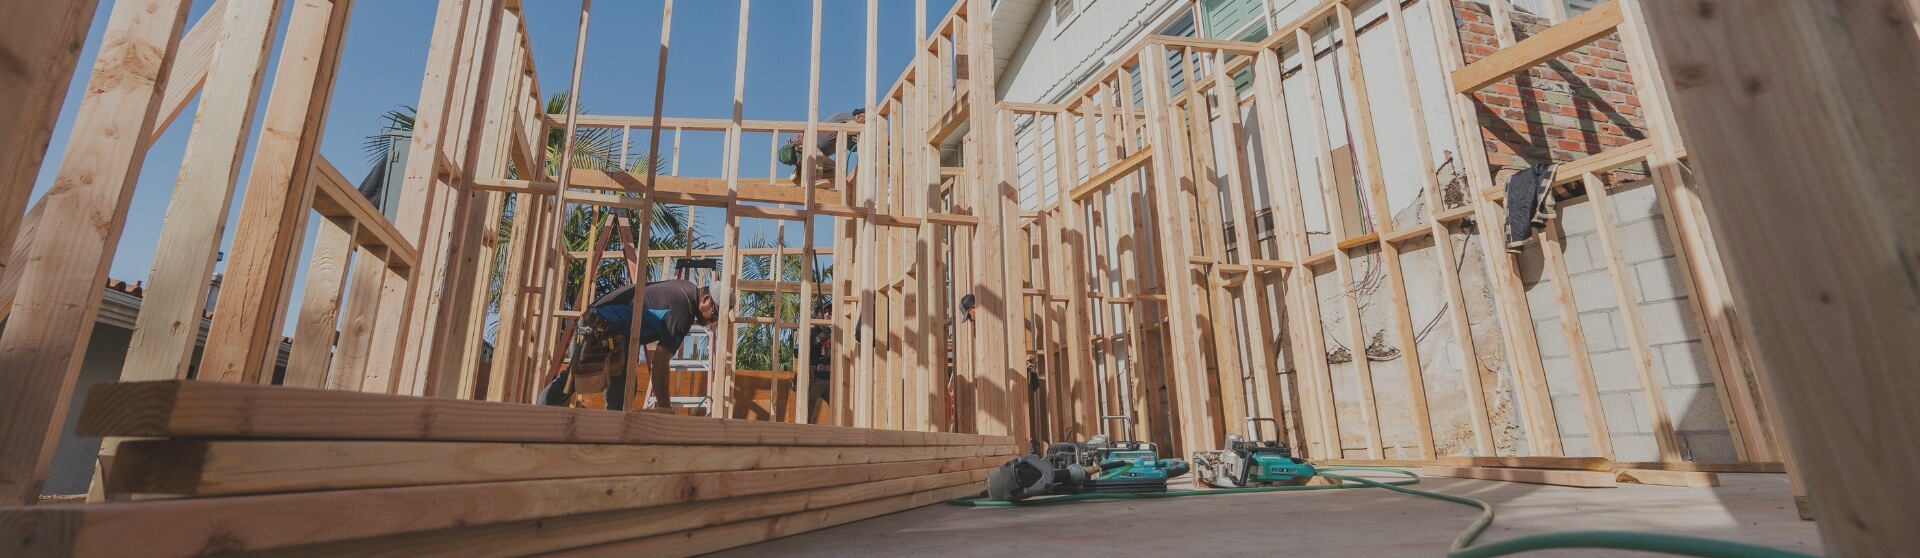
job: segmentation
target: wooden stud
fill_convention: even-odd
[[[1281,58],[1278,52],[1269,51],[1258,54],[1255,75],[1262,130],[1270,138],[1262,143],[1268,176],[1269,198],[1276,209],[1275,228],[1282,238],[1282,257],[1297,260],[1310,251],[1304,233],[1304,211],[1295,164],[1295,149],[1291,137],[1291,123],[1284,99]],[[1299,398],[1313,420],[1309,426],[1307,454],[1317,458],[1340,457],[1342,452],[1333,402],[1321,395],[1330,393],[1331,378],[1320,317],[1320,298],[1310,268],[1300,267],[1289,272],[1285,289],[1288,294],[1293,354],[1296,369],[1306,368],[1298,388],[1307,394]],[[1310,60],[1311,46],[1302,43],[1299,51],[1304,60]]]
[[[373,335],[380,318],[378,309],[383,293],[383,284],[389,272],[387,262],[389,255],[386,247],[360,247],[355,255],[348,293],[339,327],[339,338],[334,350],[325,387],[356,392],[363,389],[374,342]]]
[[[1386,193],[1384,173],[1357,35],[1356,26],[1349,6],[1342,4],[1335,7],[1348,59],[1348,77],[1352,87],[1360,123],[1361,158],[1364,162],[1372,217],[1372,232],[1382,234],[1392,229],[1392,209]],[[1378,246],[1392,296],[1388,301],[1393,313],[1394,329],[1401,347],[1401,361],[1407,378],[1410,407],[1421,458],[1432,458],[1435,454],[1433,436],[1424,380],[1401,266],[1399,248],[1391,242],[1380,242]],[[1355,363],[1364,362],[1359,354],[1355,354]],[[1397,5],[1388,5],[1389,11],[1399,10]],[[1413,118],[1417,120],[1422,116],[1416,113]],[[1356,353],[1365,352],[1356,346]]]
[[[1302,55],[1302,76],[1311,86],[1309,90],[1310,105],[1313,109],[1315,137],[1318,144],[1321,197],[1329,229],[1337,236],[1348,229],[1339,200],[1327,119],[1321,84],[1317,69],[1318,49],[1310,31],[1303,27],[1294,30]],[[1364,351],[1368,344],[1360,311],[1355,294],[1343,291],[1340,295],[1348,321],[1347,343],[1357,377],[1361,418],[1366,439],[1368,457],[1375,459],[1383,458],[1382,436],[1369,361]],[[1343,290],[1351,290],[1356,283],[1351,268],[1351,257],[1345,248],[1339,248],[1333,257],[1336,276]],[[1333,401],[1332,386],[1329,382],[1327,399]]]
[[[1404,97],[1407,102],[1414,142],[1422,169],[1423,194],[1428,210],[1428,229],[1434,244],[1436,260],[1443,263],[1441,275],[1442,288],[1448,298],[1448,313],[1456,345],[1467,397],[1469,419],[1474,429],[1474,447],[1476,455],[1491,455],[1495,454],[1480,363],[1472,333],[1457,268],[1451,263],[1457,261],[1449,226],[1438,217],[1442,202],[1430,137],[1413,62],[1413,54],[1407,37],[1405,17],[1400,8],[1388,8],[1388,18],[1399,55]]]
[[[96,9],[97,0],[77,0],[71,2],[31,4],[9,12],[0,33],[0,51],[20,64],[9,69],[6,87],[7,97],[15,100],[0,109],[0,177],[5,177],[0,184],[0,258],[6,258],[0,265],[10,265],[15,251],[16,233],[22,230],[25,210],[68,89]],[[17,275],[5,269],[0,268],[0,275]],[[10,298],[4,306],[12,307]]]
[[[642,204],[634,213],[637,221],[622,229],[622,248],[633,252],[628,255],[629,276],[634,285],[632,316],[642,316],[645,310],[645,286],[651,277],[649,253],[653,226],[653,202],[650,196],[658,181],[661,128],[659,116],[663,110],[674,5],[673,0],[667,0],[663,7],[660,45],[658,50],[654,105],[655,120],[649,130],[649,140],[647,181]],[[654,374],[639,341],[641,327],[631,327],[629,333],[626,353],[640,364],[630,368],[625,397],[627,411],[643,409],[645,403],[637,389],[639,384],[638,375],[643,371],[650,375],[648,395],[654,396],[654,407],[662,409],[671,409],[670,386],[653,381],[659,377],[671,378],[671,370],[659,375]],[[721,394],[714,396],[713,401],[722,402],[727,399]],[[716,299],[716,313],[724,308]],[[640,238],[628,238],[626,230]],[[710,345],[719,345],[712,342],[713,337],[709,329]],[[729,288],[725,296],[733,296]],[[727,267],[729,274],[736,268]],[[745,33],[744,21],[741,33]]]
[[[1907,216],[1917,207],[1911,193],[1920,171],[1905,154],[1918,147],[1916,114],[1894,92],[1915,86],[1914,57],[1920,50],[1912,3],[1864,5],[1817,1],[1772,5],[1733,16],[1697,7],[1643,3],[1644,24],[1670,90],[1673,114],[1688,142],[1689,163],[1703,182],[1732,187],[1701,189],[1704,211],[1714,224],[1737,308],[1743,308],[1752,324],[1766,381],[1779,401],[1793,455],[1808,484],[1824,545],[1835,555],[1892,555],[1920,552],[1920,533],[1903,527],[1916,513],[1920,484],[1899,472],[1920,443],[1908,394],[1915,393],[1920,354],[1908,340],[1920,337],[1916,290],[1908,273],[1918,230]],[[1871,484],[1852,480],[1887,477]]]
[[[225,317],[214,321],[208,334],[198,378],[257,383],[271,379],[294,272],[313,195],[312,173],[330,99],[352,0],[296,4],[274,79],[274,90],[261,125],[263,140],[257,144],[240,220],[215,314]]]
[[[283,385],[316,388],[325,387],[338,329],[342,298],[347,285],[349,261],[356,224],[345,219],[328,218],[321,221],[309,267],[300,315],[297,321],[293,347],[290,353]]]
[[[723,315],[735,315],[739,297],[735,287],[741,260],[738,252],[740,243],[739,212],[735,210],[740,190],[739,166],[742,148],[741,142],[750,6],[752,0],[740,0],[734,78],[732,119],[727,131],[723,152],[723,173],[728,183],[728,201],[723,235],[722,290],[724,300],[715,300]],[[708,394],[712,402],[711,416],[727,418],[734,417],[734,385],[735,355],[738,334],[730,320],[722,320],[713,331],[711,339],[711,356]]]
[[[73,132],[52,189],[46,194],[42,227],[60,234],[44,234],[24,248],[33,265],[17,272],[22,278],[8,323],[34,326],[10,328],[0,337],[0,394],[7,398],[5,425],[0,428],[0,503],[33,504],[43,487],[101,303],[100,287],[105,283],[147,148],[145,140],[158,111],[172,57],[190,4],[182,0],[126,0],[115,3],[89,85],[72,127]]]
[[[1548,456],[1564,454],[1558,435],[1558,426],[1548,398],[1538,347],[1529,319],[1514,311],[1526,305],[1511,258],[1506,255],[1501,238],[1483,229],[1478,235],[1491,288],[1508,363],[1514,377],[1523,424],[1531,454]],[[1476,192],[1491,188],[1493,182],[1487,162],[1486,147],[1480,134],[1470,132],[1479,129],[1474,116],[1473,100],[1463,93],[1451,96],[1455,132],[1470,190]],[[1457,29],[1453,32],[1435,32],[1435,39],[1449,90],[1454,91],[1451,73],[1464,66]],[[1469,195],[1476,223],[1504,223],[1504,213],[1480,196]],[[1496,0],[1495,21],[1504,45],[1513,44],[1509,21],[1505,19],[1504,0]],[[1453,21],[1454,15],[1450,3],[1428,2],[1430,21]]]
[[[120,377],[122,381],[184,379],[188,375],[206,311],[207,297],[240,166],[240,155],[250,133],[264,70],[284,3],[277,1],[243,3],[228,10],[223,0],[213,7],[183,40],[166,87],[168,97],[188,86],[185,82],[207,82],[165,220]],[[180,60],[204,45],[209,59],[199,69],[204,79],[183,79]],[[115,452],[113,440],[103,440],[100,463],[110,463]],[[157,137],[169,118],[165,111],[149,137]],[[11,231],[0,230],[0,254],[5,254],[4,243],[12,239]],[[163,112],[172,105],[163,99]]]
[[[1169,99],[1165,48],[1151,43],[1140,57],[1146,101],[1145,106],[1150,142],[1160,153],[1153,158],[1153,196],[1160,211],[1173,213],[1174,224],[1160,229],[1166,264],[1162,270],[1168,300],[1165,307],[1170,326],[1172,365],[1166,370],[1172,377],[1176,396],[1189,402],[1181,407],[1186,414],[1182,416],[1177,452],[1199,451],[1213,447],[1224,439],[1212,426],[1219,423],[1210,406],[1196,400],[1206,390],[1199,377],[1206,369],[1203,360],[1193,351],[1199,346],[1193,330],[1182,323],[1196,315],[1191,298],[1189,266],[1180,263],[1192,260],[1192,244],[1185,227],[1177,224],[1186,220],[1179,197],[1193,180],[1176,162],[1186,155],[1172,116],[1167,111],[1172,105]]]
[[[1610,459],[1615,455],[1611,440],[1611,433],[1602,406],[1586,340],[1572,286],[1565,264],[1562,223],[1555,218],[1546,228],[1536,232],[1546,274],[1550,276],[1560,328],[1567,344],[1569,365],[1572,369],[1592,453]],[[1620,301],[1624,316],[1629,300]]]

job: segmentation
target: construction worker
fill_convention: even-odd
[[[811,353],[811,377],[806,401],[811,411],[809,416],[820,416],[819,408],[815,405],[825,405],[829,399],[831,386],[832,330],[831,326],[814,325],[809,328],[809,349]],[[826,319],[830,317],[830,304],[822,303],[814,308],[813,319]],[[793,389],[798,390],[797,381]]]
[[[832,179],[837,167],[834,157],[838,150],[837,133],[824,132],[817,134],[816,145],[820,162],[813,177],[815,181]],[[787,143],[778,153],[780,163],[794,167],[792,179],[797,186],[803,178],[801,162],[804,157],[803,135],[796,135],[791,137]],[[865,124],[865,108],[860,108],[848,113],[836,114],[821,122],[828,123],[846,123]],[[857,151],[858,137],[851,137],[847,149],[849,153]]]
[[[626,390],[626,351],[632,319],[634,285],[627,285],[605,295],[593,302],[581,321],[571,363],[566,373],[556,375],[542,393],[542,403],[554,406],[564,405],[570,394],[605,391],[608,410],[624,410]],[[718,309],[710,290],[687,281],[675,279],[646,284],[644,310],[640,327],[639,344],[645,347],[650,378],[648,394],[654,408],[670,407],[669,367],[671,360],[694,325],[710,326],[717,321]]]

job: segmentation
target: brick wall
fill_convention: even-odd
[[[1611,35],[1472,94],[1490,164],[1495,168],[1521,167],[1548,160],[1566,162],[1645,138],[1644,119],[1618,35]],[[1500,49],[1488,6],[1466,0],[1456,0],[1454,5],[1461,24],[1459,34],[1465,62],[1471,64]],[[1514,11],[1513,26],[1518,40],[1548,28],[1546,19]]]
[[[1738,457],[1716,389],[1698,324],[1694,322],[1679,264],[1654,190],[1636,166],[1604,177],[1617,185],[1611,200],[1614,226],[1628,271],[1630,301],[1617,300],[1597,236],[1590,199],[1561,199],[1562,257],[1569,285],[1556,285],[1544,268],[1540,243],[1529,244],[1516,260],[1549,391],[1567,455],[1599,455],[1590,431],[1600,425],[1610,434],[1616,460],[1653,461],[1659,458],[1651,417],[1625,335],[1623,304],[1637,305],[1658,390],[1662,392],[1682,458],[1697,461],[1736,461]],[[1618,35],[1611,35],[1472,94],[1497,186],[1505,186],[1502,170],[1550,160],[1563,163],[1646,138],[1645,122]],[[1588,424],[1580,401],[1577,371],[1556,295],[1564,287],[1572,297],[1605,425]],[[1500,50],[1488,6],[1465,0],[1454,1],[1465,62],[1474,63]],[[1548,28],[1545,18],[1514,12],[1516,38],[1521,39]]]

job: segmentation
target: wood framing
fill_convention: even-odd
[[[1877,556],[1910,550],[1911,483],[1894,468],[1918,447],[1906,409],[1920,305],[1901,247],[1920,243],[1910,219],[1920,125],[1897,92],[1920,90],[1915,8],[1818,1],[1739,10],[1615,0],[1584,9],[1431,0],[1304,3],[1284,22],[1266,1],[1261,40],[1221,38],[1197,12],[1193,37],[1140,33],[1097,48],[1103,61],[1033,97],[1005,73],[1007,2],[960,0],[934,23],[924,0],[831,6],[824,0],[773,8],[808,15],[806,44],[749,44],[753,0],[737,0],[731,97],[670,65],[676,2],[662,3],[649,114],[586,114],[593,2],[580,2],[561,93],[542,92],[525,0],[438,0],[408,144],[389,161],[392,191],[362,194],[353,162],[320,156],[353,0],[218,0],[189,31],[186,0],[118,0],[51,188],[26,209],[96,2],[10,9],[0,71],[17,102],[0,111],[0,320],[0,503],[31,503],[47,475],[149,144],[191,108],[194,120],[149,278],[108,298],[141,297],[121,382],[92,387],[74,431],[105,438],[95,507],[0,508],[0,523],[34,536],[34,552],[179,555],[235,550],[304,555],[694,554],[874,516],[977,490],[988,468],[1014,454],[1096,436],[1153,443],[1166,458],[1219,448],[1231,438],[1284,442],[1316,463],[1420,466],[1430,475],[1589,487],[1631,483],[1712,487],[1718,473],[1790,471],[1836,552]],[[592,375],[573,376],[605,289],[636,283],[632,311],[646,324],[647,282],[680,278],[715,292],[719,316],[694,328],[659,370],[644,326],[625,330],[625,393],[590,393]],[[1543,185],[1572,212],[1508,243],[1507,170],[1555,162]],[[806,53],[805,109],[749,107],[748,80],[767,47]],[[260,129],[220,295],[207,315],[209,281],[256,111]],[[859,110],[832,109],[833,46],[861,40]],[[910,57],[883,57],[882,8],[915,13]],[[731,98],[723,119],[670,114],[668,95]],[[264,110],[257,110],[268,59],[279,59]],[[682,15],[681,36],[707,31]]]

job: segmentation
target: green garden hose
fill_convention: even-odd
[[[1577,531],[1527,536],[1474,547],[1472,543],[1494,520],[1494,511],[1490,504],[1476,499],[1406,487],[1419,482],[1419,476],[1401,469],[1374,467],[1326,467],[1319,470],[1319,476],[1352,484],[1249,487],[1173,491],[1158,493],[1096,493],[1065,495],[1011,502],[985,499],[980,495],[955,498],[947,501],[949,505],[987,507],[1007,507],[1044,505],[1086,500],[1117,499],[1150,499],[1227,494],[1365,488],[1379,488],[1476,507],[1481,510],[1480,516],[1456,537],[1449,549],[1448,558],[1487,558],[1548,549],[1591,548],[1653,552],[1709,558],[1815,558],[1810,555],[1753,545],[1686,536],[1618,531]],[[1397,474],[1409,478],[1384,482],[1363,478],[1328,473],[1335,471],[1371,471]]]

